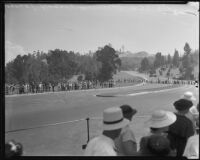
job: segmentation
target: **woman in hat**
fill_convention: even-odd
[[[115,140],[115,142],[118,154],[119,155],[123,156],[128,155],[135,155],[137,151],[137,145],[134,133],[133,132],[130,127],[130,125],[126,125],[122,130],[119,137]],[[120,107],[122,111],[124,118],[129,119],[127,120],[131,121],[133,116],[138,112],[130,106],[128,105],[122,105]]]
[[[103,113],[103,134],[90,140],[88,144],[87,145],[84,156],[116,156],[117,154],[115,150],[115,147],[114,140],[120,135],[121,129],[129,124],[129,121],[123,117],[123,115],[121,109],[117,107],[113,107],[111,108],[105,109]]]
[[[150,132],[149,135],[146,136],[141,138],[140,143],[140,148],[139,153],[142,155],[151,155],[151,151],[149,150],[148,143],[149,138],[153,135],[157,135],[162,136],[166,138],[167,137],[167,133],[169,126],[175,122],[176,121],[176,117],[174,113],[167,111],[161,110],[157,110],[159,111],[155,111],[152,115],[151,118],[147,121],[146,125],[150,128]]]
[[[176,122],[172,124],[169,128],[168,135],[169,140],[170,138],[171,148],[176,150],[176,156],[180,157],[181,156],[182,156],[186,145],[187,139],[195,133],[192,121],[185,116],[189,111],[189,110],[193,105],[192,101],[184,99],[179,99],[178,101],[174,102],[175,109],[178,111],[175,113],[177,118]]]

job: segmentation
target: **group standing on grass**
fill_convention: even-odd
[[[103,131],[101,135],[90,140],[88,144],[84,153],[85,156],[151,156],[164,156],[185,157],[189,159],[194,158],[199,159],[199,103],[197,106],[193,106],[193,102],[195,99],[191,92],[185,92],[183,96],[178,100],[173,103],[176,110],[175,113],[169,111],[161,110],[154,111],[151,116],[146,123],[146,125],[149,129],[149,133],[145,136],[141,138],[139,143],[139,147],[137,149],[137,144],[134,133],[131,128],[130,124],[132,117],[138,112],[129,105],[123,105],[119,107],[115,107],[109,108],[104,110],[103,115]]]

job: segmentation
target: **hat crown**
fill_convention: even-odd
[[[103,113],[103,121],[106,122],[113,122],[118,121],[123,119],[123,115],[121,109],[117,107],[113,107],[111,108],[105,109]]]
[[[188,91],[189,92],[185,92],[183,96],[184,99],[189,100],[193,99],[194,97],[193,93]]]
[[[167,118],[166,112],[162,110],[157,110],[159,111],[155,111],[152,115],[151,119],[154,121],[158,121],[163,120]]]

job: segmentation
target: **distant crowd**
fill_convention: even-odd
[[[5,95],[20,94],[36,93],[51,92],[78,90],[84,90],[98,88],[110,88],[118,86],[119,87],[124,85],[122,84],[134,85],[132,84],[139,83],[143,83],[141,82],[150,83],[169,84],[179,84],[186,85],[184,84],[193,85],[196,83],[194,81],[180,80],[170,80],[172,79],[164,80],[163,80],[158,79],[154,80],[134,79],[128,78],[127,79],[123,78],[125,79],[121,79],[115,80],[117,81],[112,80],[105,82],[102,83],[98,81],[80,81],[72,82],[72,81],[57,83],[58,84],[53,83],[41,82],[39,83],[33,82],[21,84],[5,84]]]
[[[176,110],[174,113],[169,111],[163,110],[156,110],[152,113],[150,117],[145,123],[146,127],[148,127],[149,131],[143,135],[139,141],[136,140],[134,130],[132,129],[130,124],[132,120],[133,116],[137,114],[137,110],[126,104],[118,107],[114,107],[108,108],[103,111],[102,132],[100,135],[90,139],[84,151],[84,156],[137,156],[176,157],[185,157],[189,159],[199,159],[199,104],[193,105],[196,99],[192,92],[185,92],[180,98],[173,103],[173,105]],[[11,158],[23,155],[23,148],[21,143],[17,143],[13,139],[5,144],[5,152],[6,158]]]
[[[117,86],[117,85],[120,86],[120,84],[125,83],[130,83],[130,84],[142,82],[144,80],[140,79],[136,80],[134,79],[130,79],[130,78],[128,79],[119,79],[116,81],[112,80],[105,82],[102,83],[98,81],[79,81],[73,82],[71,81],[59,83],[58,84],[42,82],[38,83],[31,82],[33,83],[17,84],[5,84],[5,94],[7,95],[14,94],[18,94],[37,93],[47,92],[62,91],[81,90],[82,90],[98,88],[111,88]]]

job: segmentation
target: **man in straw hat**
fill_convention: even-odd
[[[141,155],[147,155],[151,153],[149,150],[147,145],[148,143],[149,138],[153,135],[159,135],[165,137],[167,137],[167,133],[169,126],[175,122],[176,120],[176,115],[174,113],[167,111],[162,110],[158,110],[154,112],[153,113],[150,118],[146,123],[146,126],[150,128],[150,134],[147,136],[141,138],[140,143],[140,149],[139,151]]]
[[[118,154],[115,152],[115,148],[114,139],[118,137],[121,131],[121,129],[129,124],[129,121],[123,117],[123,115],[121,109],[117,107],[113,107],[111,108],[105,109],[103,113],[103,131],[102,135],[99,136],[92,139],[92,141],[91,139],[87,145],[84,156],[115,156]]]
[[[177,118],[176,122],[169,127],[168,137],[170,140],[171,144],[171,148],[176,150],[177,154],[175,155],[179,157],[182,156],[184,151],[187,140],[190,136],[194,135],[195,132],[192,121],[188,118],[185,116],[189,111],[189,110],[193,105],[192,101],[184,99],[180,99],[176,101],[173,104],[178,113],[175,113]]]

